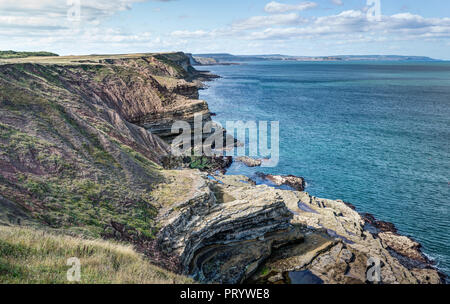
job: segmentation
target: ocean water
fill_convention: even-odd
[[[208,101],[211,111],[218,115],[213,119],[223,124],[228,120],[263,120],[280,122],[280,161],[277,167],[251,169],[235,163],[228,173],[252,175],[257,171],[279,174],[291,174],[305,177],[307,181],[307,191],[316,196],[334,199],[342,199],[355,205],[360,212],[373,213],[378,219],[395,223],[401,233],[411,236],[424,246],[424,252],[435,261],[440,269],[450,275],[450,63],[390,63],[384,62],[328,63],[274,62],[257,62],[234,66],[213,66],[206,69],[223,77],[208,84],[209,88],[201,92],[201,98]]]

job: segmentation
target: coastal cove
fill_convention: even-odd
[[[291,174],[305,177],[307,185],[306,191],[316,196],[343,200],[356,206],[358,211],[374,214],[377,219],[394,223],[401,234],[410,236],[422,244],[424,253],[435,262],[437,267],[448,275],[450,270],[449,234],[450,214],[448,199],[450,195],[450,146],[450,105],[449,98],[450,64],[446,62],[408,62],[402,63],[368,62],[346,63],[326,62],[320,63],[265,61],[229,66],[205,66],[197,69],[206,69],[222,77],[207,84],[208,89],[200,91],[200,98],[207,101],[211,112],[218,114],[213,118],[224,125],[227,120],[280,120],[281,152],[279,167],[273,168],[250,168],[236,161],[228,171],[228,175],[243,174],[253,178],[259,170],[269,174]]]

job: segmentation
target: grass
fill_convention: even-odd
[[[172,171],[167,170],[164,172],[165,178],[165,183],[160,184],[152,191],[151,196],[160,204],[165,207],[170,206],[177,202],[181,202],[189,198],[193,182],[192,177],[187,174],[183,174],[182,172]]]
[[[183,59],[183,57],[179,55],[181,54],[175,53],[171,54],[160,54],[153,56],[157,59],[163,63],[173,68],[177,73],[179,78],[183,78],[187,77],[187,73],[181,66],[176,63],[177,60]]]
[[[106,60],[123,59],[138,59],[144,57],[149,57],[153,56],[156,58],[157,55],[161,56],[168,63],[172,64],[170,65],[178,66],[169,60],[178,60],[183,57],[178,53],[147,53],[125,54],[119,54],[111,55],[113,54],[93,55],[67,56],[57,56],[55,53],[55,56],[37,56],[35,52],[34,55],[26,57],[6,57],[0,57],[3,60],[0,63],[10,64],[25,63],[29,63],[48,64],[53,65],[53,64],[74,66],[77,65],[99,65],[102,61]],[[185,70],[181,68],[180,72]]]
[[[76,257],[81,261],[81,283],[86,284],[176,284],[193,283],[192,279],[169,272],[153,265],[130,246],[102,240],[89,240],[68,236],[55,234],[41,230],[34,230],[29,228],[0,226],[0,283],[5,284],[68,284],[67,271],[72,267],[66,265],[69,258]]]
[[[35,215],[53,228],[62,228],[77,227],[85,229],[92,236],[100,236],[105,226],[111,221],[126,223],[132,234],[140,234],[151,239],[155,233],[153,219],[158,211],[151,205],[149,195],[144,191],[135,193],[121,175],[110,175],[100,171],[96,182],[88,178],[82,178],[76,174],[72,160],[63,159],[57,154],[48,152],[55,146],[46,141],[21,132],[10,126],[0,123],[0,150],[5,153],[12,162],[20,162],[15,158],[33,160],[32,153],[43,170],[54,167],[57,173],[41,176],[28,173],[21,174],[17,179],[16,184],[36,199],[44,202],[45,208]],[[117,169],[117,164],[110,154],[100,148],[100,143],[83,146],[84,150],[88,152],[94,163],[102,166],[103,170]],[[155,164],[128,147],[122,145],[124,152],[128,153],[142,168],[146,169],[149,175],[159,169]],[[26,200],[24,205],[32,205],[31,201]],[[0,181],[0,191],[5,186]]]
[[[126,224],[131,235],[153,238],[156,231],[153,220],[158,212],[152,204],[149,189],[152,183],[158,183],[159,172],[161,168],[138,152],[120,142],[111,140],[111,146],[121,152],[120,159],[130,159],[126,164],[138,173],[141,181],[135,176],[130,181],[117,159],[101,143],[97,133],[84,127],[68,115],[62,106],[51,100],[34,96],[26,91],[15,90],[0,83],[0,96],[8,99],[9,103],[1,108],[24,121],[37,122],[39,131],[36,135],[27,133],[11,125],[0,123],[0,156],[16,167],[23,168],[21,177],[14,181],[15,188],[0,180],[0,193],[13,201],[22,201],[23,205],[33,210],[33,217],[54,228],[82,230],[89,236],[100,237],[111,221]],[[23,194],[21,198],[17,198],[16,192]]]
[[[58,55],[53,53],[41,51],[39,52],[18,52],[10,50],[8,51],[0,51],[0,58],[2,59],[17,58],[36,57],[43,57],[54,56],[58,56]]]
[[[74,229],[79,228],[85,229],[85,234],[99,238],[110,221],[126,224],[129,229],[128,234],[139,235],[152,239],[157,232],[154,222],[157,212],[156,208],[139,194],[134,197],[126,197],[130,190],[126,189],[128,185],[112,181],[95,182],[89,179],[63,179],[56,177],[39,178],[28,174],[21,184],[34,198],[45,201],[45,210],[40,211],[36,216],[52,228]]]

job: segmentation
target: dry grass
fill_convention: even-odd
[[[165,170],[163,174],[164,174],[165,178],[165,183],[160,184],[152,191],[151,196],[163,207],[169,207],[178,202],[182,202],[192,197],[195,185],[194,184],[194,179],[191,174],[188,170],[179,171],[175,171]]]
[[[130,54],[94,55],[65,56],[32,57],[19,58],[1,59],[0,57],[0,64],[7,64],[28,63],[51,64],[67,64],[71,65],[82,64],[99,64],[100,60],[111,59],[136,59],[142,57],[157,55],[170,55],[173,53],[137,53],[135,54]]]
[[[66,265],[68,258],[77,257],[81,262],[81,283],[90,284],[177,284],[192,283],[191,279],[171,273],[151,264],[129,246],[102,240],[87,240],[79,238],[54,234],[40,230],[35,230],[28,228],[0,226],[0,283],[37,284],[67,284],[67,272],[70,267]]]

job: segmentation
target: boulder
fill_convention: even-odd
[[[274,175],[261,173],[257,173],[257,176],[261,178],[269,181],[278,186],[286,185],[298,191],[304,191],[306,186],[306,183],[304,178],[291,175],[283,176],[285,175]]]
[[[258,159],[251,158],[246,156],[242,157],[239,157],[234,160],[237,162],[239,162],[244,164],[248,167],[258,167],[262,165],[262,161]]]

